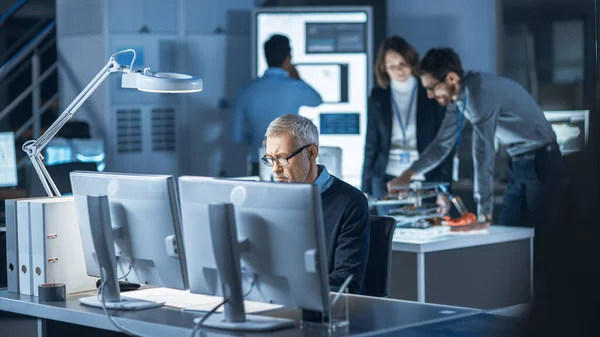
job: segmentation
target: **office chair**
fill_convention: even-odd
[[[392,242],[394,231],[396,227],[396,221],[394,218],[385,216],[372,216],[370,218],[370,224],[371,228],[370,235],[370,246],[369,255],[364,282],[364,292],[366,296],[381,297],[389,297],[390,293],[392,248]]]

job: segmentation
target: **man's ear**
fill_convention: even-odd
[[[450,71],[446,76],[447,82],[448,80],[450,84],[458,84],[460,83],[460,79],[459,75],[454,72]]]
[[[311,160],[315,160],[315,162],[319,152],[319,147],[315,144],[311,144],[308,148],[309,159]]]

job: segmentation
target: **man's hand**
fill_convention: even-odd
[[[489,222],[485,223],[481,223],[477,222],[471,224],[462,226],[456,226],[451,228],[452,233],[453,232],[465,232],[483,230],[489,229],[490,225],[491,224]]]
[[[491,214],[479,214],[477,218],[477,223],[487,225],[488,229],[491,224],[492,220],[492,218]]]
[[[449,212],[451,207],[451,203],[447,195],[441,193],[437,195],[436,203],[438,207],[437,212],[442,215],[447,215]]]
[[[405,171],[401,174],[401,175],[391,180],[387,183],[388,194],[393,194],[393,193],[396,189],[397,186],[403,186],[409,185],[415,173],[413,170],[409,169]]]
[[[286,71],[287,70],[289,77],[293,78],[297,80],[301,80],[300,79],[299,75],[294,65],[292,64],[291,64],[287,67]]]

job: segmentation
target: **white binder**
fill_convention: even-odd
[[[19,263],[18,227],[17,213],[17,201],[28,201],[40,198],[38,197],[35,198],[27,198],[11,199],[5,200],[6,237],[7,257],[7,278],[8,284],[7,289],[9,292],[18,293],[20,292],[19,277],[21,273],[21,266]],[[30,268],[28,264],[26,268]]]
[[[19,288],[19,292],[24,295],[33,295],[31,271],[31,257],[30,253],[31,249],[29,219],[29,201],[25,200],[17,200],[17,235],[18,257]]]
[[[45,283],[65,283],[67,294],[82,292],[96,289],[96,279],[87,275],[80,232],[76,214],[74,197],[64,197],[62,198],[48,198],[32,200],[29,207],[30,217],[32,273],[32,286],[34,296],[38,296],[38,285]]]
[[[17,202],[16,198],[11,200],[5,200],[6,237],[7,259],[7,291],[15,293],[19,293],[19,272],[18,253],[17,226]]]

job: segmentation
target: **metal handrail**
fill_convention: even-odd
[[[24,62],[19,65],[18,69],[11,71],[9,75],[3,80],[0,83],[0,88],[4,87],[4,86],[8,85],[26,69],[30,66],[30,64]],[[47,40],[47,42],[39,48],[38,47],[38,51],[39,55],[43,55],[45,51],[49,49],[54,42],[55,44],[56,38],[54,35],[51,39]]]
[[[6,117],[11,111],[13,109],[25,99],[34,89],[37,84],[33,83],[22,92],[10,103],[0,112],[0,120]],[[42,75],[40,75],[39,82],[37,85],[45,80],[53,71],[57,69],[57,62],[52,65],[46,69]]]
[[[15,138],[19,138],[25,131],[31,127],[32,127],[34,118],[32,115],[15,133]],[[40,115],[43,115],[47,110],[50,106],[58,100],[59,94],[57,93],[51,97],[45,104],[40,107]]]
[[[3,63],[10,55],[12,55],[18,51],[38,33],[42,30],[45,25],[48,24],[48,20],[42,19],[29,28],[27,32],[21,35],[17,41],[11,43],[11,45],[4,53],[2,59]]]
[[[49,24],[39,33],[25,46],[14,56],[5,63],[0,69],[0,80],[5,76],[16,66],[23,60],[32,52],[36,49],[39,43],[50,34],[55,27],[56,24],[54,20]]]
[[[21,9],[21,7],[29,0],[20,0],[12,6],[9,10],[0,16],[0,28],[4,22],[13,15],[19,10]]]

